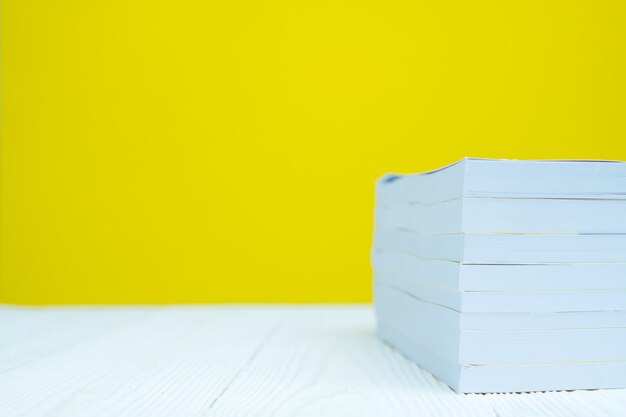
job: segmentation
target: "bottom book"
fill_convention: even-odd
[[[462,393],[526,392],[537,391],[613,388],[626,388],[626,362],[547,363],[543,364],[478,365],[454,363],[440,357],[434,353],[422,348],[398,329],[385,323],[379,323],[378,332],[379,336],[456,391]]]

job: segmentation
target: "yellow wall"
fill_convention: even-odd
[[[626,158],[626,3],[622,0],[551,1],[451,0],[326,1],[194,0],[3,0],[3,41],[0,301],[15,303],[321,302],[371,300],[369,254],[371,240],[374,179],[389,171],[414,172],[453,162],[463,156],[521,158]]]

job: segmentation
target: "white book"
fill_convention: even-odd
[[[397,288],[419,299],[446,307],[461,312],[504,313],[531,312],[565,312],[588,311],[626,311],[626,289],[618,290],[543,291],[473,291],[459,290],[455,288],[428,284],[393,271],[375,270],[375,283]]]
[[[609,289],[626,289],[626,262],[618,263],[568,263],[536,264],[471,264],[452,261],[424,259],[407,253],[387,250],[374,250],[372,254],[372,264],[375,269],[397,272],[412,280],[420,281],[428,285],[435,285],[464,290],[485,291],[550,290],[586,290]]]
[[[458,392],[467,393],[512,392],[613,388],[626,388],[626,361],[613,361],[569,363],[521,364],[491,365],[459,364],[442,358],[436,353],[424,348],[392,326],[378,325],[378,335],[420,365]]]
[[[552,198],[532,199],[510,198],[459,198],[432,204],[407,204],[391,206],[377,206],[376,211],[376,226],[378,230],[392,230],[397,229],[413,231],[422,234],[460,233],[464,232],[485,233],[532,233],[555,234],[609,234],[626,233],[626,199],[556,199]]]
[[[465,197],[528,198],[575,198],[626,199],[626,163],[603,161],[532,161],[498,160],[466,158],[454,164],[441,169],[421,174],[409,175],[388,175],[380,180],[377,187],[377,201],[380,206],[389,206],[412,203],[427,204]]]
[[[426,259],[444,260],[468,263],[487,264],[559,263],[595,263],[626,262],[626,234],[616,235],[540,235],[508,234],[479,234],[473,233],[425,235],[407,231],[393,230],[376,230],[374,244],[376,249],[400,251]]]
[[[375,305],[382,306],[388,304],[400,306],[406,311],[407,316],[423,316],[437,323],[461,330],[547,330],[570,329],[619,328],[626,328],[626,311],[588,311],[532,313],[528,312],[512,313],[490,313],[460,312],[438,304],[427,302],[399,289],[381,284],[375,284]]]

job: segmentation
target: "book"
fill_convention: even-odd
[[[565,312],[588,311],[615,311],[626,310],[626,289],[594,290],[563,290],[541,291],[536,290],[516,291],[476,291],[460,290],[456,288],[426,284],[419,280],[403,274],[376,270],[375,275],[375,283],[399,289],[421,300],[443,306],[461,312],[481,312],[485,313],[494,312],[512,313],[519,312]]]
[[[611,311],[544,312],[496,313],[461,312],[441,305],[425,301],[396,288],[380,284],[375,284],[375,306],[378,313],[378,308],[383,308],[388,304],[394,304],[403,308],[403,321],[411,321],[417,317],[421,320],[424,316],[429,320],[453,328],[461,330],[483,330],[487,331],[508,330],[540,330],[571,329],[610,328],[626,328],[626,310]]]
[[[378,327],[378,336],[394,346],[458,392],[465,393],[487,393],[585,389],[622,388],[626,385],[626,361],[615,362],[607,361],[575,363],[559,362],[555,363],[490,365],[462,364],[449,361],[422,347],[392,326],[383,325]]]
[[[374,244],[377,249],[400,251],[425,259],[443,260],[479,264],[516,264],[539,263],[605,263],[626,262],[626,234],[552,235],[528,234],[470,233],[426,235],[400,230],[380,230],[375,232]]]
[[[378,230],[405,230],[422,234],[477,233],[574,234],[607,234],[626,233],[626,199],[570,199],[552,198],[534,199],[512,198],[470,198],[464,197],[426,205],[418,204],[410,204],[376,207],[376,223]]]
[[[450,287],[460,290],[485,291],[572,290],[585,290],[618,289],[626,287],[626,262],[600,263],[573,263],[477,264],[443,260],[425,259],[408,253],[390,250],[374,249],[372,253],[372,264],[375,270],[396,272],[427,285]]]
[[[626,163],[614,161],[550,161],[540,160],[532,161],[465,158],[457,163],[432,171],[420,174],[408,175],[389,174],[379,180],[377,186],[377,205],[382,206],[416,203],[429,204],[464,197],[525,198],[601,199],[626,199]]]

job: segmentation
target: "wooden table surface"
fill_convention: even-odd
[[[626,416],[626,390],[611,390],[510,394],[470,395],[458,394],[376,338],[373,313],[370,306],[277,307],[209,307],[29,308],[0,306],[0,417],[32,416],[185,417],[208,416],[386,416],[481,416]]]

